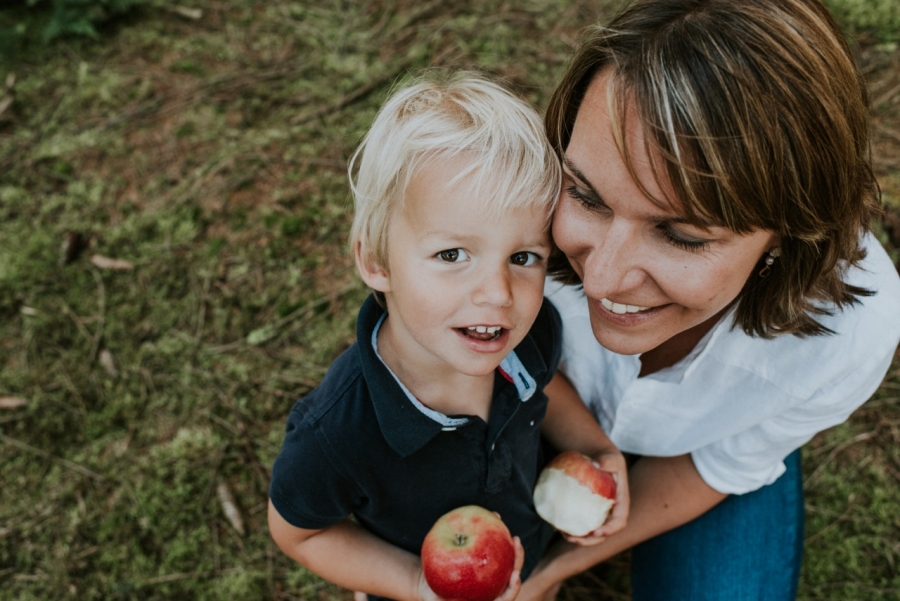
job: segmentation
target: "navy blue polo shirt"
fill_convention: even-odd
[[[561,321],[554,307],[545,300],[531,331],[495,373],[494,392],[488,422],[471,415],[444,416],[415,402],[373,349],[373,333],[385,313],[370,295],[361,308],[357,323],[357,341],[334,362],[319,387],[296,403],[289,414],[283,447],[273,466],[269,497],[283,519],[301,529],[323,529],[353,515],[358,523],[382,539],[418,555],[424,537],[438,517],[456,507],[474,503],[499,513],[513,535],[520,536],[525,550],[524,579],[536,564],[554,531],[535,512],[532,493],[540,465],[540,426],[548,405],[543,390],[558,366],[561,344]]]

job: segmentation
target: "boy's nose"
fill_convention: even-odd
[[[473,302],[479,305],[508,306],[512,304],[513,298],[510,276],[507,269],[492,269],[488,270],[484,270],[478,279],[477,284],[473,293]]]

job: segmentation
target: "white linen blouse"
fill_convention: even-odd
[[[721,493],[742,494],[774,482],[785,470],[783,459],[821,431],[842,422],[875,392],[890,366],[900,338],[900,277],[883,248],[871,234],[864,239],[868,254],[860,266],[849,271],[846,280],[876,293],[861,299],[861,303],[817,319],[836,334],[801,338],[786,334],[769,339],[748,336],[740,327],[733,327],[733,310],[708,332],[691,353],[676,364],[639,379],[640,355],[620,355],[604,349],[592,335],[587,303],[580,286],[563,286],[548,279],[545,294],[560,311],[563,323],[562,369],[615,444],[624,452],[648,456],[674,456],[690,453],[698,472],[707,484]]]

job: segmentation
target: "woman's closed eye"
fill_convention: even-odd
[[[670,224],[662,223],[657,226],[665,241],[672,245],[685,250],[693,252],[697,252],[705,250],[709,247],[709,241],[704,239],[687,236],[675,230]]]
[[[604,213],[609,212],[609,208],[597,195],[590,191],[581,188],[574,184],[570,184],[566,189],[566,193],[577,201],[585,208],[591,211]]]
[[[467,260],[469,257],[465,250],[458,248],[446,249],[435,254],[436,258],[449,263],[455,263]]]

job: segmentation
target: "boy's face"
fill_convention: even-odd
[[[389,316],[378,343],[403,363],[405,371],[439,375],[457,371],[474,377],[491,373],[528,332],[541,306],[547,258],[551,247],[547,214],[542,210],[517,209],[499,217],[490,216],[481,198],[474,197],[468,177],[448,189],[448,184],[468,163],[464,156],[438,160],[420,171],[407,188],[405,206],[391,221],[387,240],[388,268],[368,284],[385,293]]]

